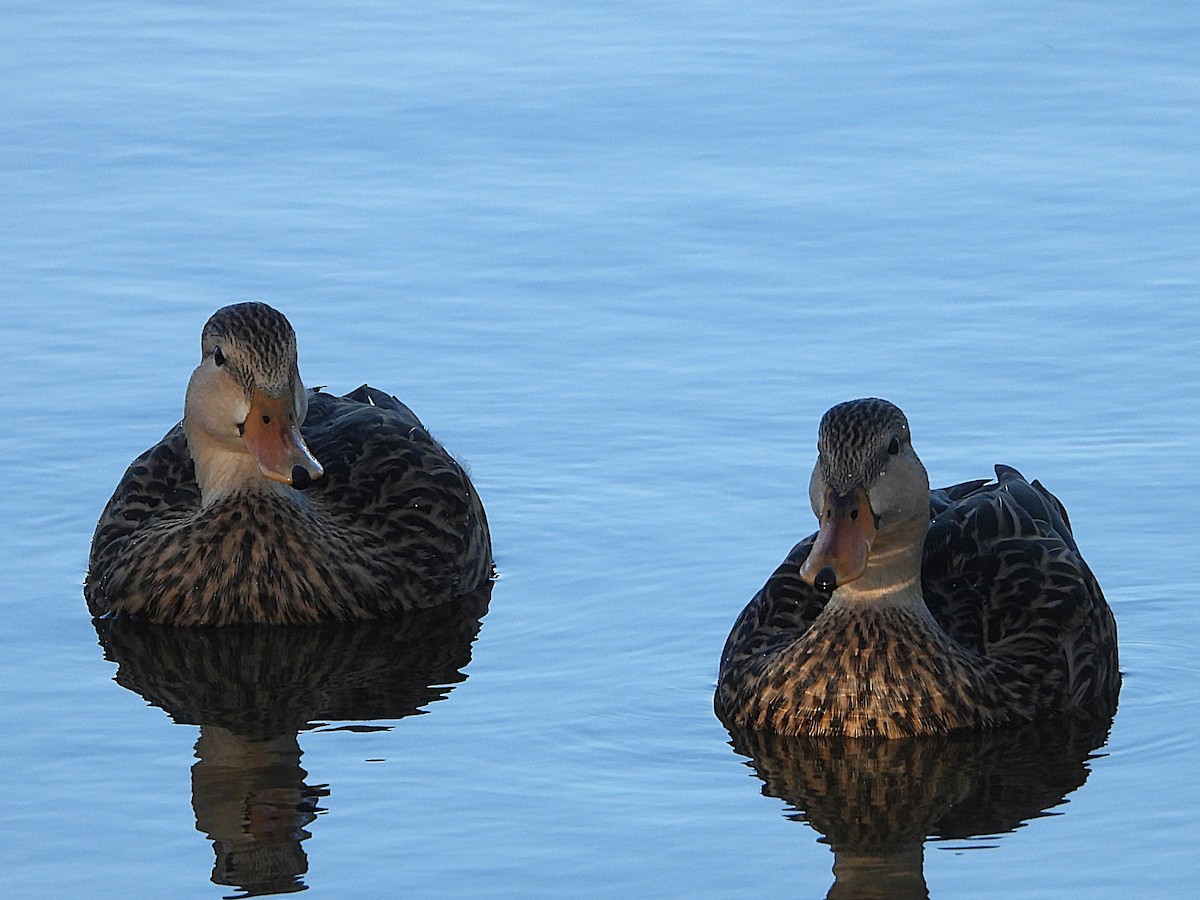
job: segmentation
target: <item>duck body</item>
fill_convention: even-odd
[[[401,401],[366,385],[343,397],[303,389],[297,377],[281,393],[287,401],[283,410],[260,420],[295,419],[295,447],[242,450],[240,444],[257,414],[236,402],[227,437],[223,417],[217,416],[221,448],[200,422],[192,422],[192,387],[184,420],[131,464],[103,512],[93,538],[84,595],[93,616],[133,615],[164,624],[307,623],[388,617],[454,600],[487,584],[492,574],[490,538],[483,505],[467,474]],[[226,369],[238,348],[224,336],[219,346],[208,347],[192,384],[217,355]],[[218,312],[253,306],[252,313],[281,315],[260,304],[240,304]],[[243,334],[242,349],[256,342]]]
[[[996,481],[974,481],[932,491],[909,443],[904,415],[884,400],[845,403],[829,411],[854,425],[824,431],[811,491],[822,529],[796,546],[737,619],[722,654],[715,704],[719,716],[733,726],[788,734],[894,738],[1021,723],[1063,714],[1110,715],[1114,712],[1120,683],[1115,622],[1099,586],[1076,546],[1064,508],[1048,490],[1009,467],[996,466]],[[869,540],[855,530],[865,521]]]

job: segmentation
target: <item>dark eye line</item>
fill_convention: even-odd
[[[238,431],[240,436],[244,436],[246,423],[244,419],[243,421],[237,424]]]
[[[213,359],[216,366],[220,367],[224,365],[226,361],[224,354],[222,352],[219,346],[213,350]]]
[[[896,436],[892,436],[887,449],[888,455],[898,455],[900,448],[899,438]]]

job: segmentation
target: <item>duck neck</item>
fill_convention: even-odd
[[[897,524],[878,534],[870,552],[866,568],[862,576],[838,588],[831,597],[833,602],[861,607],[879,606],[925,609],[920,580],[924,538],[928,525],[927,519],[914,518]]]
[[[188,435],[189,447],[195,467],[196,480],[201,492],[201,505],[207,508],[222,499],[237,494],[253,493],[282,496],[297,502],[302,495],[288,485],[268,479],[262,475],[252,455],[241,448],[232,448],[206,441],[200,436],[194,436],[189,430]]]

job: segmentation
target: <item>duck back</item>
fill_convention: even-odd
[[[93,539],[85,595],[92,615],[132,614],[169,624],[203,624],[311,622],[380,618],[437,605],[483,586],[492,575],[490,537],[482,503],[466,472],[427,431],[413,412],[396,398],[365,385],[342,397],[311,390],[302,433],[325,473],[302,490],[242,491],[203,506],[186,437],[180,424],[131,464],[102,514]]]
[[[831,599],[799,576],[817,535],[799,542],[737,619],[722,653],[715,706],[726,724],[790,733],[893,737],[1030,721],[1064,712],[1112,716],[1120,684],[1115,622],[1097,581],[1079,553],[1063,505],[1038,482],[1028,483],[1015,468],[996,466],[996,481],[973,481],[930,491],[930,523],[923,549],[921,583],[929,624],[885,612],[826,611]],[[861,715],[859,710],[878,706],[876,694],[893,696],[893,716]],[[851,640],[866,640],[870,647],[848,647]]]

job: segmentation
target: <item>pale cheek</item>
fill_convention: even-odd
[[[211,431],[221,438],[223,442],[231,446],[242,444],[242,438],[238,427],[239,423],[245,422],[250,410],[250,406],[248,402],[239,399],[224,405],[217,409],[209,424]]]
[[[903,498],[891,490],[880,493],[878,492],[870,498],[873,512],[882,520],[889,520],[901,517],[904,513],[903,504]]]

